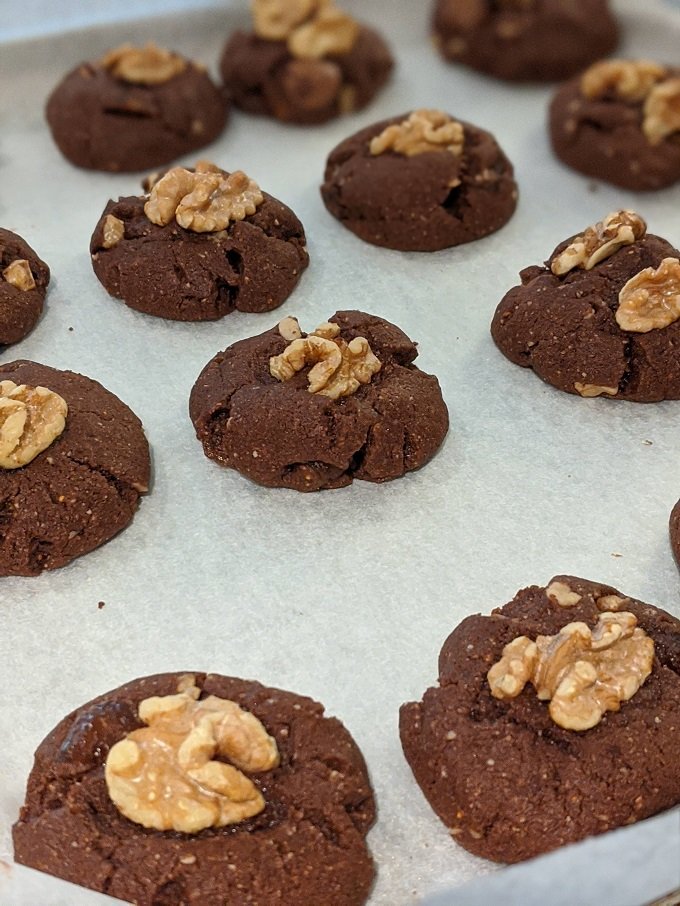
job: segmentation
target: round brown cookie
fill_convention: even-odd
[[[609,54],[618,44],[618,27],[609,10],[608,0],[581,0],[577,3],[560,0],[437,0],[434,10],[433,25],[435,43],[445,58],[461,63],[500,79],[519,81],[559,81],[582,69],[591,62]]]
[[[31,331],[37,322],[42,312],[47,288],[50,278],[50,271],[48,266],[20,236],[8,230],[0,228],[0,346],[10,345],[19,341]]]
[[[680,252],[662,238],[647,233],[631,244],[624,245],[588,270],[578,266],[560,275],[550,269],[573,240],[566,240],[557,247],[544,266],[530,266],[520,272],[521,284],[511,289],[498,304],[490,331],[498,348],[513,363],[533,369],[540,378],[561,390],[586,397],[603,396],[607,398],[648,402],[680,398],[680,319],[653,330],[646,323],[644,332],[622,328],[618,322],[621,293],[631,279],[644,270],[658,268],[665,259],[679,259]],[[666,304],[658,297],[659,308]],[[680,295],[680,279],[676,290]]]
[[[152,222],[144,211],[150,196],[126,197],[108,203],[94,231],[90,245],[93,268],[99,280],[110,294],[121,299],[130,307],[155,316],[184,321],[215,320],[237,309],[246,312],[265,312],[279,307],[295,288],[309,260],[303,226],[290,208],[266,193],[262,193],[263,201],[254,212],[237,221],[230,221],[225,229],[203,232],[182,228],[175,219],[163,225]],[[111,239],[107,227],[116,220],[118,224],[120,239]]]
[[[437,379],[412,364],[417,355],[416,346],[399,328],[380,318],[357,311],[336,312],[329,324],[339,326],[338,340],[345,345],[361,337],[366,339],[381,368],[350,395],[336,399],[308,390],[310,369],[305,366],[289,380],[277,380],[270,371],[270,360],[288,348],[285,324],[297,324],[292,317],[262,334],[236,343],[212,359],[201,373],[191,393],[190,415],[207,456],[263,485],[309,491],[347,486],[355,478],[379,482],[397,478],[424,465],[439,449],[448,429],[448,414]]]
[[[404,753],[425,796],[458,843],[477,855],[500,862],[517,862],[571,842],[643,819],[680,802],[680,772],[676,763],[680,737],[680,621],[659,609],[627,597],[610,587],[578,578],[559,576],[546,588],[534,586],[520,591],[512,602],[488,615],[467,617],[446,640],[439,658],[439,686],[427,690],[422,701],[401,706],[400,731]],[[654,641],[655,653],[651,674],[630,700],[623,702],[619,711],[607,711],[596,726],[582,732],[562,728],[550,718],[547,701],[540,701],[529,683],[516,698],[504,700],[493,697],[486,677],[490,667],[501,659],[504,647],[519,636],[555,635],[568,623],[582,621],[592,628],[603,611],[626,611],[635,615],[639,625]]]
[[[571,80],[559,88],[550,104],[549,129],[553,150],[559,159],[578,172],[634,191],[655,190],[666,187],[680,180],[680,123],[672,106],[680,104],[680,69],[661,67],[641,61],[615,61],[598,63],[580,77]],[[631,69],[639,65],[661,69],[665,74],[654,90],[651,79],[646,85],[658,93],[650,99],[643,81],[630,76]],[[669,104],[664,92],[674,89],[674,99]],[[664,134],[663,120],[668,121],[669,134]],[[615,67],[621,67],[618,79]]]
[[[404,251],[433,251],[473,241],[496,231],[510,219],[517,205],[517,186],[513,177],[513,167],[491,134],[473,125],[457,120],[463,130],[462,152],[457,155],[446,149],[429,150],[409,156],[389,148],[378,154],[371,152],[372,143],[390,127],[403,125],[423,113],[449,117],[437,111],[416,111],[374,124],[345,139],[331,153],[327,161],[321,195],[329,212],[359,238],[376,245]]]
[[[236,106],[250,113],[271,116],[286,122],[301,124],[320,124],[337,116],[366,107],[390,77],[393,66],[393,60],[388,47],[380,35],[372,29],[361,26],[356,42],[348,53],[327,55],[320,59],[298,59],[289,52],[285,41],[266,40],[252,33],[236,32],[230,37],[223,51],[220,67],[224,83]]]
[[[195,834],[149,830],[123,816],[109,796],[103,768],[110,748],[143,723],[136,712],[140,702],[149,697],[175,694],[184,674],[166,674],[137,679],[88,703],[65,718],[38,747],[22,813],[13,830],[14,856],[18,862],[137,904],[184,904],[192,906],[214,906],[217,902],[250,906],[295,902],[296,906],[358,906],[366,901],[375,871],[364,839],[375,818],[375,806],[364,759],[350,734],[337,719],[325,717],[323,706],[308,698],[243,680],[216,675],[194,674],[202,696],[214,695],[231,700],[260,720],[279,748],[280,766],[266,772],[248,775],[264,796],[265,811],[240,823],[218,828],[207,828]]]
[[[83,63],[67,75],[51,94],[47,102],[46,115],[54,140],[64,156],[78,167],[108,171],[139,171],[159,166],[209,144],[221,133],[226,123],[228,108],[227,99],[212,81],[203,67],[175,54],[152,47],[136,49],[125,46],[109,53],[99,60]]]
[[[64,431],[29,463],[19,468],[0,468],[0,575],[36,575],[42,571],[58,568],[109,540],[131,521],[138,505],[140,495],[148,490],[150,469],[149,450],[140,421],[124,403],[94,380],[69,371],[62,371],[29,361],[16,361],[0,366],[0,380],[48,388],[61,396],[67,403],[68,411]]]
[[[671,513],[669,526],[671,546],[677,563],[680,565],[680,501],[677,502]]]

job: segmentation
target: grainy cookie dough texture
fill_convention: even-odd
[[[207,456],[265,486],[310,491],[347,486],[355,478],[380,482],[396,478],[424,465],[438,450],[448,430],[448,414],[437,379],[412,365],[417,355],[416,345],[396,326],[376,316],[356,311],[337,312],[329,321],[340,326],[340,339],[348,343],[359,337],[366,338],[381,364],[380,371],[348,397],[335,400],[308,390],[309,367],[301,370],[289,380],[279,381],[270,373],[270,359],[283,353],[289,344],[276,327],[260,335],[236,343],[210,361],[194,385],[190,400],[190,415]]]
[[[573,75],[591,62],[609,54],[618,44],[618,27],[609,10],[608,0],[582,0],[568,3],[563,0],[437,0],[434,7],[433,26],[435,42],[443,56],[452,61],[461,63],[501,79],[521,81],[558,81]]]
[[[20,236],[8,230],[0,228],[0,346],[16,343],[28,334],[36,324],[42,312],[50,274],[48,266]]]
[[[21,863],[142,906],[214,906],[218,903],[228,906],[359,906],[366,901],[375,871],[364,839],[376,816],[373,797],[363,757],[347,730],[337,719],[325,717],[323,707],[311,699],[248,681],[211,674],[195,674],[202,697],[214,695],[234,702],[257,717],[277,742],[281,764],[272,770],[249,776],[265,797],[266,807],[261,813],[238,824],[192,834],[148,830],[122,816],[108,795],[103,766],[111,746],[142,725],[136,709],[145,698],[175,694],[181,674],[163,674],[135,680],[90,702],[63,719],[39,746],[28,784],[26,802],[13,832],[15,859]]]
[[[389,149],[379,154],[371,153],[371,142],[389,127],[407,121],[409,113],[368,126],[341,142],[329,155],[321,188],[322,198],[329,212],[359,238],[376,245],[406,251],[433,251],[473,241],[496,231],[510,219],[517,205],[517,186],[513,177],[513,167],[491,134],[473,125],[460,121],[464,138],[461,152],[454,154],[443,148],[409,156]]]
[[[566,240],[557,247],[546,264],[528,267],[520,272],[521,284],[511,289],[500,302],[491,325],[491,332],[496,345],[510,361],[533,370],[543,380],[566,392],[590,396],[648,402],[680,398],[680,319],[663,327],[640,332],[622,329],[617,322],[620,292],[630,280],[647,268],[657,269],[665,258],[680,258],[680,252],[663,239],[650,233],[630,244],[623,246],[588,270],[577,267],[562,275],[554,274],[550,266],[572,240]]]
[[[429,689],[421,702],[404,704],[401,709],[400,730],[405,755],[426,798],[458,843],[477,855],[501,862],[518,862],[567,843],[643,819],[680,802],[680,772],[676,758],[680,741],[680,622],[662,610],[627,597],[611,587],[578,578],[558,576],[545,588],[533,586],[519,592],[512,602],[486,616],[477,615],[466,618],[446,640],[439,658],[439,686]],[[592,628],[603,610],[612,607],[608,595],[622,598],[616,609],[636,615],[638,624],[655,641],[653,672],[630,700],[622,703],[619,712],[607,712],[596,726],[584,732],[563,729],[550,719],[547,702],[540,701],[530,685],[517,698],[503,701],[491,696],[486,672],[500,659],[504,646],[519,636],[553,635],[572,621],[582,621]],[[568,607],[547,592],[554,581],[566,586]]]
[[[62,396],[68,406],[65,429],[50,446],[21,468],[0,470],[0,575],[33,575],[63,566],[75,558],[92,550],[111,538],[132,520],[141,495],[148,489],[150,470],[149,448],[140,421],[122,401],[95,381],[81,375],[26,361],[17,361],[0,366],[0,380],[48,388]]]

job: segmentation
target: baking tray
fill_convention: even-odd
[[[154,482],[131,526],[112,542],[61,570],[33,579],[5,578],[0,589],[0,681],[5,691],[0,721],[0,902],[16,906],[95,903],[96,897],[11,865],[10,828],[18,813],[36,745],[64,714],[82,703],[137,676],[168,670],[208,670],[246,677],[315,697],[348,726],[367,757],[380,813],[368,840],[379,870],[371,906],[410,905],[441,884],[460,885],[495,868],[457,847],[425,802],[401,753],[397,729],[399,704],[418,698],[435,679],[438,650],[448,633],[465,616],[506,602],[519,588],[565,572],[600,580],[680,615],[680,579],[667,543],[667,519],[680,490],[677,462],[680,403],[645,405],[581,399],[558,392],[500,356],[487,331],[495,306],[522,267],[544,260],[557,242],[620,207],[639,208],[654,232],[680,244],[680,187],[643,197],[589,181],[552,160],[544,125],[551,88],[504,85],[438,60],[427,37],[427,5],[404,0],[346,1],[347,9],[386,32],[400,62],[393,81],[368,110],[320,128],[298,129],[235,113],[224,137],[202,153],[229,169],[241,167],[294,209],[307,228],[311,265],[291,299],[273,315],[232,314],[217,323],[175,324],[139,314],[108,297],[91,272],[88,239],[107,199],[136,192],[138,177],[77,171],[60,157],[43,122],[43,100],[67,69],[124,41],[154,39],[214,67],[227,34],[247,21],[246,4],[4,45],[1,55],[0,224],[25,236],[53,269],[45,315],[30,337],[3,353],[2,359],[27,358],[89,374],[125,400],[143,420],[153,450]],[[260,488],[204,458],[186,413],[190,389],[202,367],[219,350],[294,314],[308,330],[338,309],[358,307],[395,321],[420,344],[419,367],[438,375],[451,413],[451,431],[440,454],[420,472],[382,486],[359,482],[346,489],[312,495]],[[517,213],[504,229],[483,241],[435,254],[407,254],[365,246],[325,212],[318,191],[326,155],[342,138],[370,122],[420,106],[439,107],[493,131],[515,165],[521,194]],[[653,1],[619,3],[626,34],[621,53],[675,60],[680,36],[680,13]]]

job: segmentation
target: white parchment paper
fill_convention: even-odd
[[[0,48],[0,224],[21,233],[52,267],[46,314],[29,338],[4,353],[1,359],[27,358],[88,374],[122,397],[143,420],[153,450],[154,485],[131,526],[112,542],[61,570],[35,579],[3,579],[0,588],[0,739],[0,903],[12,906],[95,903],[93,893],[72,893],[60,882],[11,866],[10,829],[20,807],[35,747],[64,714],[93,697],[138,676],[165,670],[206,670],[246,677],[313,696],[347,724],[368,759],[380,813],[369,842],[379,870],[371,906],[407,906],[443,883],[459,885],[494,868],[457,847],[426,804],[403,758],[397,731],[398,705],[421,696],[436,677],[437,654],[446,636],[465,615],[503,604],[520,588],[565,572],[600,580],[680,615],[680,579],[667,540],[667,515],[680,494],[678,463],[680,402],[648,405],[581,399],[558,392],[500,356],[487,331],[495,306],[523,266],[543,261],[559,241],[620,207],[636,207],[648,220],[651,230],[680,245],[680,187],[643,197],[589,181],[552,160],[544,127],[550,88],[507,86],[439,61],[427,40],[427,4],[403,0],[348,1],[345,6],[388,34],[400,62],[392,83],[368,111],[313,130],[289,127],[236,113],[223,137],[203,153],[229,169],[244,168],[268,191],[290,204],[307,228],[312,264],[292,298],[274,315],[232,315],[212,324],[178,324],[138,314],[108,296],[92,274],[88,240],[107,199],[138,191],[138,178],[79,171],[60,158],[41,113],[44,99],[68,68],[125,40],[156,39],[214,67],[227,33],[247,20],[245,5],[10,45]],[[355,307],[388,317],[420,343],[419,367],[438,374],[451,414],[451,431],[440,454],[421,472],[382,486],[358,482],[348,489],[312,495],[260,488],[204,458],[186,413],[189,390],[204,364],[220,349],[294,314],[308,330],[340,308]],[[480,242],[435,254],[405,254],[364,245],[325,213],[318,191],[326,155],[343,137],[375,120],[422,106],[440,107],[493,131],[515,164],[521,194],[518,212],[504,230]],[[648,1],[620,3],[626,32],[622,53],[677,61],[680,15]]]

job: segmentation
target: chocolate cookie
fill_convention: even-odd
[[[83,63],[66,76],[48,98],[46,116],[56,144],[67,159],[79,167],[108,171],[137,171],[156,167],[209,144],[221,133],[226,123],[228,107],[225,97],[211,80],[204,68],[172,52],[147,44],[143,49],[125,45],[111,51],[99,60]]]
[[[680,567],[680,501],[677,502],[671,513],[669,526],[671,546],[676,560]]]
[[[0,366],[0,575],[32,575],[62,566],[109,540],[132,520],[141,494],[148,490],[150,466],[148,445],[139,419],[118,398],[95,381],[78,374],[27,361],[17,361]]]
[[[448,428],[448,414],[437,379],[412,364],[417,355],[416,346],[399,328],[380,318],[357,311],[338,312],[312,334],[303,335],[295,318],[285,318],[278,326],[257,336],[236,343],[212,359],[201,373],[190,395],[190,415],[207,456],[263,485],[309,491],[347,486],[355,478],[378,482],[400,477],[426,463],[440,447]]]
[[[328,157],[321,193],[329,212],[359,238],[376,245],[404,251],[433,251],[473,241],[496,231],[510,219],[517,204],[517,186],[513,178],[513,167],[491,134],[473,125],[455,120],[440,111],[421,110],[380,122],[361,130],[339,144]]]
[[[237,106],[251,113],[270,116],[286,122],[305,124],[323,123],[341,114],[361,109],[369,103],[386,82],[393,68],[393,60],[387,45],[377,32],[360,24],[335,8],[329,0],[310,0],[300,3],[291,3],[287,0],[254,0],[254,33],[236,32],[230,37],[224,49],[220,66],[225,85]]]
[[[563,85],[554,96],[550,108],[549,128],[553,149],[558,158],[577,171],[634,191],[661,189],[680,180],[680,118],[677,112],[680,106],[680,69],[663,66],[649,61],[608,60],[597,63],[580,76]]]
[[[566,392],[643,402],[680,398],[680,252],[662,238],[647,233],[644,221],[635,212],[618,211],[578,236],[559,244],[544,266],[531,266],[520,272],[521,284],[511,289],[500,302],[491,325],[492,336],[500,351],[515,364],[531,368],[543,380]]]
[[[402,705],[399,730],[405,755],[426,798],[458,843],[477,855],[500,862],[516,862],[589,836],[643,819],[680,802],[680,772],[676,763],[680,739],[680,621],[662,610],[627,597],[611,587],[577,578],[558,576],[545,588],[534,586],[520,591],[513,601],[488,616],[476,615],[466,618],[445,641],[439,660],[439,685],[428,690],[421,702]]]
[[[559,0],[437,0],[434,11],[433,26],[435,42],[445,58],[461,63],[500,79],[519,81],[558,81],[573,75],[593,61],[609,54],[618,44],[618,27],[609,10],[608,0],[581,0],[574,2]]]
[[[294,289],[308,263],[303,226],[288,207],[261,189],[241,171],[229,174],[204,160],[193,170],[176,167],[151,183],[149,195],[109,201],[92,235],[90,249],[94,271],[108,292],[135,309],[157,316],[182,321],[215,320],[236,309],[246,312],[265,312],[280,306]]]
[[[375,818],[375,807],[365,763],[351,735],[337,719],[325,717],[323,706],[308,698],[246,681],[213,674],[163,674],[135,680],[90,702],[64,718],[39,746],[28,784],[26,803],[13,830],[15,860],[21,863],[121,899],[147,906],[163,904],[265,906],[283,902],[300,906],[358,906],[366,901],[375,871],[364,839]],[[155,727],[152,711],[158,709],[158,696],[175,696],[170,704],[188,714],[198,712],[204,750],[200,751],[187,736],[185,750],[198,764],[213,756],[208,768],[225,781],[218,793],[212,793],[212,778],[204,763],[200,786],[189,779],[200,771],[170,770],[167,760],[157,761],[158,772],[169,780],[156,810],[149,804],[145,817],[125,781],[135,766],[117,776],[117,765],[138,743],[145,768],[153,767],[157,755],[144,724]],[[249,817],[220,826],[204,826],[218,803],[234,808],[244,801],[244,787],[258,800]],[[187,817],[199,831],[160,830],[137,823],[144,816],[148,825],[157,824],[160,811],[183,824]],[[220,718],[226,731],[235,725],[238,737],[222,740]],[[125,817],[119,800],[120,788],[127,792],[123,806],[134,818]],[[221,744],[206,753],[206,737]],[[179,809],[175,792],[179,787],[185,793]],[[242,787],[235,791],[234,774]],[[152,779],[141,774],[142,784]]]
[[[0,346],[10,345],[19,341],[31,331],[37,322],[42,312],[47,288],[50,278],[50,269],[20,236],[8,230],[0,228]]]

